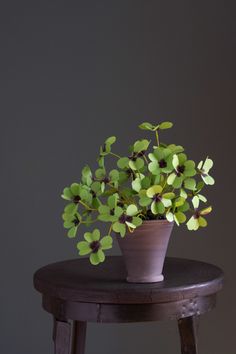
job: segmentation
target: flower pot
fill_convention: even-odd
[[[165,258],[171,232],[173,228],[173,223],[166,220],[151,220],[149,221],[144,221],[142,225],[137,228],[133,233],[127,233],[124,238],[117,236],[118,242],[123,255],[127,271],[127,281],[134,283],[150,283],[163,281],[164,278],[162,273],[164,260]]]

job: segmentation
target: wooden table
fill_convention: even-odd
[[[42,293],[42,303],[45,310],[54,316],[54,325],[53,338],[55,346],[55,354],[85,354],[86,322],[111,323],[144,322],[170,319],[177,320],[180,335],[182,354],[197,354],[197,320],[198,316],[214,308],[216,301],[216,294],[222,288],[223,278],[223,271],[214,265],[192,260],[173,258],[166,258],[163,274],[165,278],[163,282],[143,284],[125,282],[126,272],[122,257],[118,256],[106,257],[106,261],[98,266],[91,266],[87,259],[74,259],[48,265],[38,270],[34,276],[34,285],[37,290]]]

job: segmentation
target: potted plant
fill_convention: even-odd
[[[186,223],[188,230],[195,230],[208,225],[204,216],[211,212],[212,207],[199,208],[199,203],[206,203],[207,199],[201,193],[204,186],[214,184],[214,179],[208,174],[214,162],[209,157],[201,161],[196,165],[194,161],[188,159],[183,147],[179,145],[161,143],[158,137],[161,131],[172,127],[172,122],[165,122],[155,125],[146,122],[141,124],[139,128],[154,134],[154,145],[150,139],[137,140],[129,149],[127,156],[120,156],[112,151],[112,145],[116,142],[116,137],[112,136],[106,139],[99,152],[98,167],[94,173],[87,165],[82,170],[81,181],[72,184],[63,190],[62,198],[68,201],[63,214],[64,226],[68,231],[68,238],[75,238],[80,225],[84,225],[91,230],[84,233],[84,239],[76,244],[80,255],[89,255],[90,263],[97,265],[105,260],[105,251],[112,248],[113,237],[116,236],[123,254],[128,274],[127,281],[132,282],[155,282],[163,280],[162,270],[170,236],[174,223],[178,225]],[[106,234],[102,237],[99,229],[92,226],[99,221],[108,224]],[[109,157],[115,158],[116,167],[110,170],[106,168],[105,160]],[[191,214],[187,221],[186,212]]]

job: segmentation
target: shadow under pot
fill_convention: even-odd
[[[171,233],[173,228],[174,223],[166,220],[151,220],[147,221],[144,221],[142,225],[135,229],[133,233],[127,233],[124,238],[117,235],[117,239],[122,253],[127,271],[127,281],[134,283],[150,283],[163,281],[164,278],[162,272],[165,258]]]

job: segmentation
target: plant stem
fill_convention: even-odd
[[[160,145],[159,141],[159,137],[157,129],[155,132],[156,136],[157,143],[158,147]]]
[[[109,237],[112,231],[112,225],[114,224],[111,224],[108,232]]]
[[[112,152],[109,152],[109,154],[118,158],[121,158],[121,156],[119,156],[119,155]]]
[[[148,165],[148,161],[146,156],[144,154],[143,157],[147,165]]]
[[[88,223],[91,224],[98,221],[98,219],[93,219],[95,220],[90,220],[89,222],[83,221],[80,222],[80,224],[84,224]]]
[[[80,200],[79,203],[85,207],[86,209],[96,211],[98,210],[94,208],[92,208],[85,203]]]

